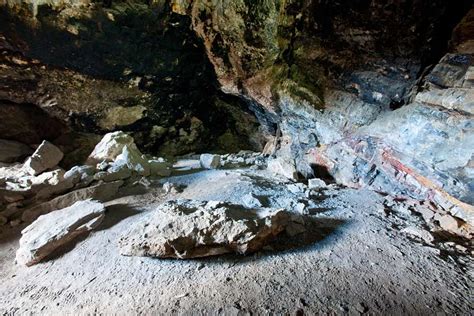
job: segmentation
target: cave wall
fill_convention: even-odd
[[[0,99],[19,104],[34,104],[76,132],[100,134],[119,129],[131,132],[143,150],[157,154],[172,155],[204,150],[233,151],[241,149],[258,149],[262,145],[259,137],[257,120],[240,99],[223,95],[218,89],[213,69],[206,56],[201,42],[190,27],[191,21],[189,17],[173,13],[167,0],[150,3],[143,1],[114,1],[110,3],[90,1],[70,2],[66,1],[26,2],[8,2],[8,5],[0,8],[0,26],[2,59]]]
[[[453,3],[442,1],[243,1],[175,1],[177,11],[192,16],[194,29],[204,41],[208,56],[214,67],[222,90],[253,100],[266,114],[267,122],[277,125],[272,153],[290,170],[294,169],[303,177],[310,177],[325,169],[339,182],[352,187],[367,186],[379,191],[433,201],[443,209],[469,222],[474,223],[472,206],[474,133],[472,122],[473,94],[472,85],[472,4],[466,0]],[[284,172],[292,176],[296,172]]]

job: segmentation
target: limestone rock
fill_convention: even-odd
[[[439,225],[445,230],[453,232],[456,232],[461,226],[461,221],[457,220],[455,217],[448,215],[443,215],[438,218]]]
[[[281,175],[289,179],[296,180],[298,179],[298,176],[296,168],[294,164],[288,161],[281,157],[278,157],[278,158],[270,160],[268,163],[268,170],[276,174]]]
[[[66,180],[70,180],[74,184],[85,181],[94,175],[95,169],[95,167],[87,165],[82,165],[84,166],[75,166],[73,167],[63,175]]]
[[[308,187],[311,189],[316,189],[325,188],[327,186],[326,184],[323,180],[316,178],[312,179],[309,179],[308,182]]]
[[[410,226],[401,230],[401,232],[417,237],[429,244],[433,242],[434,240],[434,238],[432,234],[428,231],[417,227],[411,226]]]
[[[139,175],[146,176],[150,175],[150,167],[148,161],[142,157],[142,155],[136,146],[131,145],[131,146],[126,145],[122,149],[121,154],[117,156],[115,160],[111,165],[111,169],[117,168],[117,169],[125,167],[139,174]]]
[[[221,157],[219,155],[207,154],[202,154],[200,157],[200,164],[202,168],[209,169],[215,169],[219,168],[220,164]]]
[[[33,150],[28,146],[22,143],[14,141],[0,139],[0,162],[10,163],[19,161],[23,158],[31,154]]]
[[[110,167],[107,171],[103,171],[99,172],[94,175],[94,180],[102,180],[106,182],[116,181],[117,180],[121,180],[129,178],[132,174],[132,172],[128,167],[127,165],[123,164],[117,164]]]
[[[31,222],[41,215],[49,213],[55,210],[64,208],[72,205],[78,201],[89,199],[97,200],[101,202],[105,202],[114,198],[117,194],[118,190],[123,183],[123,181],[114,181],[116,182],[102,183],[90,187],[79,189],[57,197],[49,201],[29,208],[24,211],[22,215],[22,220],[26,222]]]
[[[64,155],[60,149],[47,141],[43,141],[33,154],[32,156],[28,158],[24,165],[24,168],[26,172],[32,175],[37,175],[41,173],[58,165],[58,164],[62,159]]]
[[[25,179],[25,181],[31,181],[31,191],[35,193],[37,199],[45,199],[51,196],[63,193],[72,188],[73,186],[71,179],[65,179],[65,174],[64,170],[60,169],[56,169],[51,171],[45,172],[33,178]]]
[[[96,146],[93,151],[89,156],[87,160],[88,164],[95,164],[102,161],[114,161],[116,157],[121,154],[125,146],[131,146],[136,148],[133,137],[121,131],[117,131],[115,132],[106,134],[102,139]]]
[[[214,201],[176,200],[164,203],[137,223],[134,227],[119,240],[121,254],[131,256],[147,256],[163,258],[178,258],[182,259],[217,255],[230,252],[245,254],[257,251],[267,244],[270,240],[285,229],[290,220],[291,214],[282,209],[261,208],[257,209],[247,209],[241,206]]]
[[[69,242],[79,235],[95,228],[100,224],[104,217],[105,207],[103,204],[96,201],[87,200],[77,202],[71,206],[40,217],[34,222],[23,230],[19,248],[16,254],[16,262],[25,265],[30,266],[39,262],[50,254],[59,247]]]

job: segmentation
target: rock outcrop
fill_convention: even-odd
[[[210,201],[178,200],[166,202],[135,224],[135,226],[119,240],[121,254],[129,256],[148,256],[162,258],[176,258],[183,259],[217,255],[232,252],[247,254],[259,250],[285,229],[291,221],[291,214],[281,209],[247,209],[241,206],[222,202]]]
[[[20,247],[16,254],[16,260],[18,264],[30,266],[39,262],[55,251],[55,250],[71,241],[78,236],[95,228],[100,224],[104,216],[105,208],[103,204],[89,200],[77,202],[70,207],[55,211],[46,215],[41,216],[29,226],[22,230],[22,236],[20,240]]]

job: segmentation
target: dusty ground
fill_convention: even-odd
[[[179,197],[202,199],[226,200],[239,203],[249,191],[264,197],[266,205],[291,208],[298,199],[307,199],[302,192],[291,193],[281,179],[273,178],[262,171],[256,173],[248,169],[238,170],[203,171],[174,177],[163,181],[186,184],[187,188],[180,195],[165,194],[157,182],[145,194],[124,197],[109,203],[106,219],[101,228],[44,263],[28,268],[14,264],[20,228],[4,230],[0,236],[0,314],[88,314],[92,313],[115,314],[234,314],[250,312],[254,314],[424,314],[441,314],[472,315],[473,258],[454,251],[439,250],[440,239],[432,247],[400,231],[407,226],[423,227],[423,222],[416,214],[385,209],[382,204],[384,197],[374,192],[340,188],[325,190],[322,194],[311,198],[315,204],[307,218],[310,228],[307,234],[293,238],[280,237],[268,250],[247,257],[232,255],[196,260],[182,261],[120,256],[117,247],[117,239],[135,220],[164,200]]]

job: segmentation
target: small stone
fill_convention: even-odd
[[[328,185],[322,180],[317,178],[313,178],[308,180],[308,187],[311,189],[319,189],[324,188]]]
[[[202,168],[207,169],[216,169],[220,167],[221,159],[219,155],[207,154],[202,154],[200,157],[200,164]]]
[[[167,182],[163,184],[163,190],[164,190],[166,194],[176,194],[180,192],[179,189],[179,188],[175,183]]]
[[[430,232],[426,230],[412,226],[410,226],[401,230],[401,232],[414,236],[415,236],[425,241],[426,243],[431,244],[434,240],[434,238]]]
[[[15,219],[17,220],[12,220],[10,223],[11,227],[16,227],[20,225],[21,224],[21,220],[19,219]]]
[[[433,218],[435,214],[433,211],[426,207],[420,206],[421,207],[417,207],[416,210],[417,211],[420,213],[425,221],[428,222]]]
[[[247,207],[250,208],[255,208],[262,207],[262,204],[258,198],[251,193],[244,195],[242,199],[242,204]]]
[[[4,216],[0,215],[0,226],[1,226],[5,225],[8,221],[8,219]]]
[[[58,165],[58,164],[62,159],[64,155],[60,149],[47,141],[43,141],[33,154],[26,161],[23,166],[24,170],[29,174],[33,175],[37,175],[49,169],[51,169]]]
[[[287,189],[291,192],[295,194],[299,194],[304,192],[306,188],[306,186],[302,183],[293,183],[295,184],[291,184],[287,185]]]
[[[297,202],[294,208],[294,210],[300,214],[305,214],[307,209],[307,205],[305,203],[299,202],[298,204]]]
[[[461,221],[457,220],[457,219],[450,215],[444,215],[440,217],[439,217],[438,221],[441,228],[448,231],[455,232],[459,229],[461,225]]]
[[[269,161],[268,164],[267,168],[269,171],[279,175],[281,175],[289,179],[293,180],[297,180],[298,178],[298,173],[294,164],[294,163],[290,162],[280,157],[277,158]]]
[[[469,250],[465,247],[461,245],[456,245],[455,248],[459,251],[465,253]]]
[[[95,167],[87,165],[82,165],[84,166],[75,166],[73,167],[63,175],[65,180],[70,180],[73,184],[77,184],[77,183],[85,180],[89,177],[94,175],[95,169]]]
[[[358,303],[355,307],[357,311],[361,313],[365,313],[369,310],[367,306],[366,307],[365,303]]]

